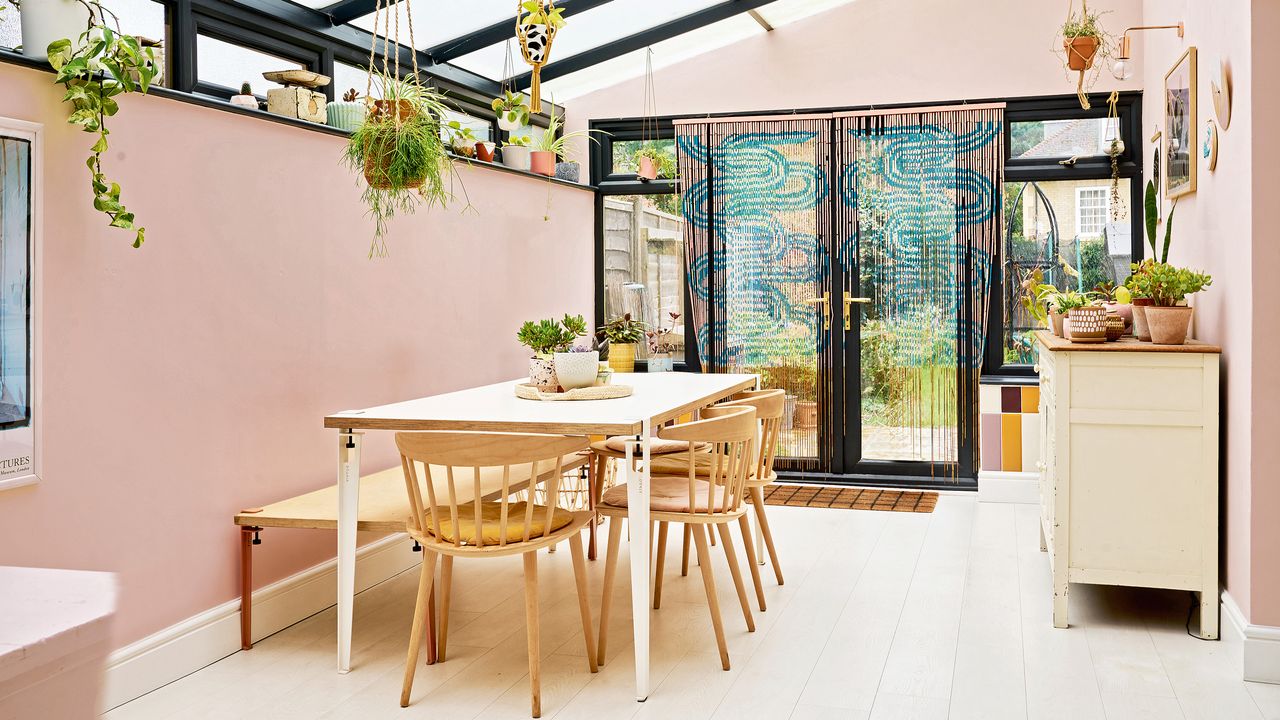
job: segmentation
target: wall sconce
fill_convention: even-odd
[[[1139,26],[1126,29],[1122,37],[1119,55],[1113,65],[1112,72],[1114,77],[1119,80],[1127,80],[1133,76],[1133,65],[1130,57],[1131,49],[1131,40],[1129,36],[1129,32],[1157,29],[1176,29],[1180,38],[1184,36],[1184,23],[1180,22],[1175,25]]]

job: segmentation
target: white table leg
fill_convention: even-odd
[[[630,554],[636,682],[636,696],[638,701],[647,700],[650,688],[649,666],[650,582],[649,544],[650,526],[650,493],[649,482],[650,436],[651,428],[649,419],[642,422],[642,432],[638,440],[626,443],[626,464],[628,495],[628,517],[630,529]],[[633,469],[633,461],[636,445],[638,445],[643,466],[638,472]]]
[[[359,496],[361,434],[346,430],[339,433],[338,473],[337,564],[338,667],[339,673],[347,673],[350,669],[351,644],[355,587],[356,544]]]

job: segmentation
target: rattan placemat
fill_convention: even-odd
[[[555,401],[598,400],[613,399],[632,395],[633,387],[626,385],[602,385],[576,389],[561,393],[557,392],[545,392],[538,390],[535,386],[525,383],[515,384],[515,393],[517,397],[528,400]]]

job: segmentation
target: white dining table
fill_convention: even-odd
[[[517,380],[358,410],[348,410],[326,416],[324,426],[338,431],[338,549],[337,553],[338,669],[345,674],[350,668],[356,556],[356,541],[362,435],[369,431],[423,431],[438,430],[622,436],[632,438],[626,445],[625,469],[628,491],[628,517],[632,547],[648,548],[650,534],[648,465],[652,429],[758,384],[758,376],[750,374],[665,373],[615,373],[613,384],[631,386],[634,394],[622,398],[588,401],[533,401],[516,398],[514,390]],[[649,696],[649,614],[650,572],[648,552],[631,552],[630,556],[637,700],[643,701]],[[643,461],[637,469],[631,460],[637,456]]]

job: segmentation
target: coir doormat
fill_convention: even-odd
[[[832,508],[905,512],[932,513],[936,505],[939,494],[932,492],[887,490],[855,488],[839,488],[807,485],[773,484],[763,490],[766,505]]]

